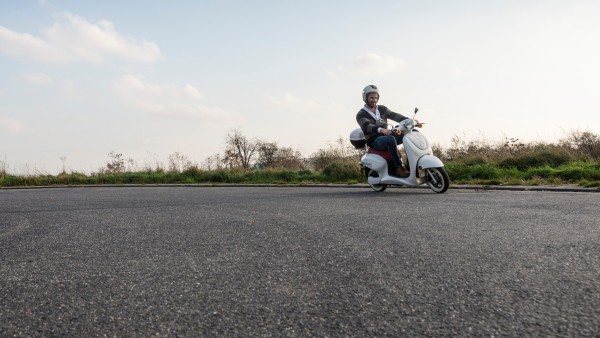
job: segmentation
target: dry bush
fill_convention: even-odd
[[[600,160],[600,136],[590,131],[575,131],[569,133],[566,137],[555,143],[538,142],[524,143],[515,138],[505,138],[498,142],[491,142],[482,137],[468,140],[464,137],[454,136],[448,149],[436,149],[435,153],[444,161],[461,163],[470,165],[477,164],[497,164],[504,168],[513,167],[520,169],[546,165],[552,167],[556,167],[574,160]]]
[[[518,139],[506,137],[499,141],[493,142],[481,137],[469,140],[463,135],[462,137],[455,135],[451,140],[451,146],[446,149],[438,150],[443,160],[448,161],[455,161],[465,163],[483,163],[498,162],[510,157],[530,151],[531,145],[526,145]]]
[[[459,161],[476,157],[486,160],[489,158],[490,154],[491,146],[487,140],[483,139],[476,139],[468,140],[464,135],[462,136],[454,135],[451,140],[451,145],[447,148],[441,151],[442,154],[441,158],[446,161]]]
[[[300,152],[290,147],[279,147],[276,142],[264,142],[260,142],[258,150],[258,167],[263,168],[282,168],[292,170],[305,169],[302,160],[302,156]]]
[[[8,164],[6,160],[0,160],[0,178],[4,177],[8,175]]]
[[[106,173],[113,174],[121,174],[125,172],[125,161],[122,154],[111,151],[108,155],[108,156],[110,160],[106,164]]]
[[[573,131],[565,138],[559,141],[560,146],[569,151],[576,157],[581,160],[596,159],[600,159],[600,135],[594,133],[590,131]]]
[[[322,170],[330,164],[334,162],[343,162],[345,161],[358,163],[364,151],[356,148],[350,144],[349,140],[339,137],[333,144],[329,143],[327,148],[319,150],[311,156],[310,160],[315,170],[320,171]]]
[[[183,172],[192,167],[197,167],[197,165],[191,161],[188,157],[184,155],[179,152],[176,152],[169,155],[168,160],[169,160],[168,169],[169,172],[175,172],[179,173]]]

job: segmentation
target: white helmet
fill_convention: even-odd
[[[355,128],[350,134],[349,138],[352,145],[357,149],[362,149],[366,145],[366,141],[364,135],[364,134],[361,128]]]
[[[363,101],[366,103],[367,102],[367,98],[370,93],[376,93],[379,95],[378,89],[377,86],[373,85],[368,85],[363,89],[362,94]]]

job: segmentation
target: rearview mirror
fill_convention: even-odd
[[[415,114],[418,112],[418,108],[415,108],[414,113]]]

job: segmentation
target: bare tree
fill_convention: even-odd
[[[203,161],[202,168],[211,171],[209,170],[214,170],[223,169],[224,161],[224,160],[220,154],[215,154],[213,155],[208,157]]]
[[[247,138],[239,129],[235,129],[227,134],[225,142],[226,144],[225,154],[224,155],[226,164],[231,168],[238,168],[249,169],[252,161],[257,154],[260,145],[260,141]]]
[[[258,149],[258,161],[262,167],[272,167],[276,166],[276,155],[279,149],[276,142],[261,142]]]

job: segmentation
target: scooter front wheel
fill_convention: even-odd
[[[427,175],[427,180],[426,182],[430,189],[437,193],[444,193],[449,187],[450,180],[445,168],[441,167],[436,168],[430,168],[426,169]]]
[[[373,184],[369,183],[370,187],[375,191],[378,192],[382,192],[386,190],[387,186],[387,184]],[[379,175],[375,170],[369,169],[367,167],[367,181],[369,177],[379,177]]]

